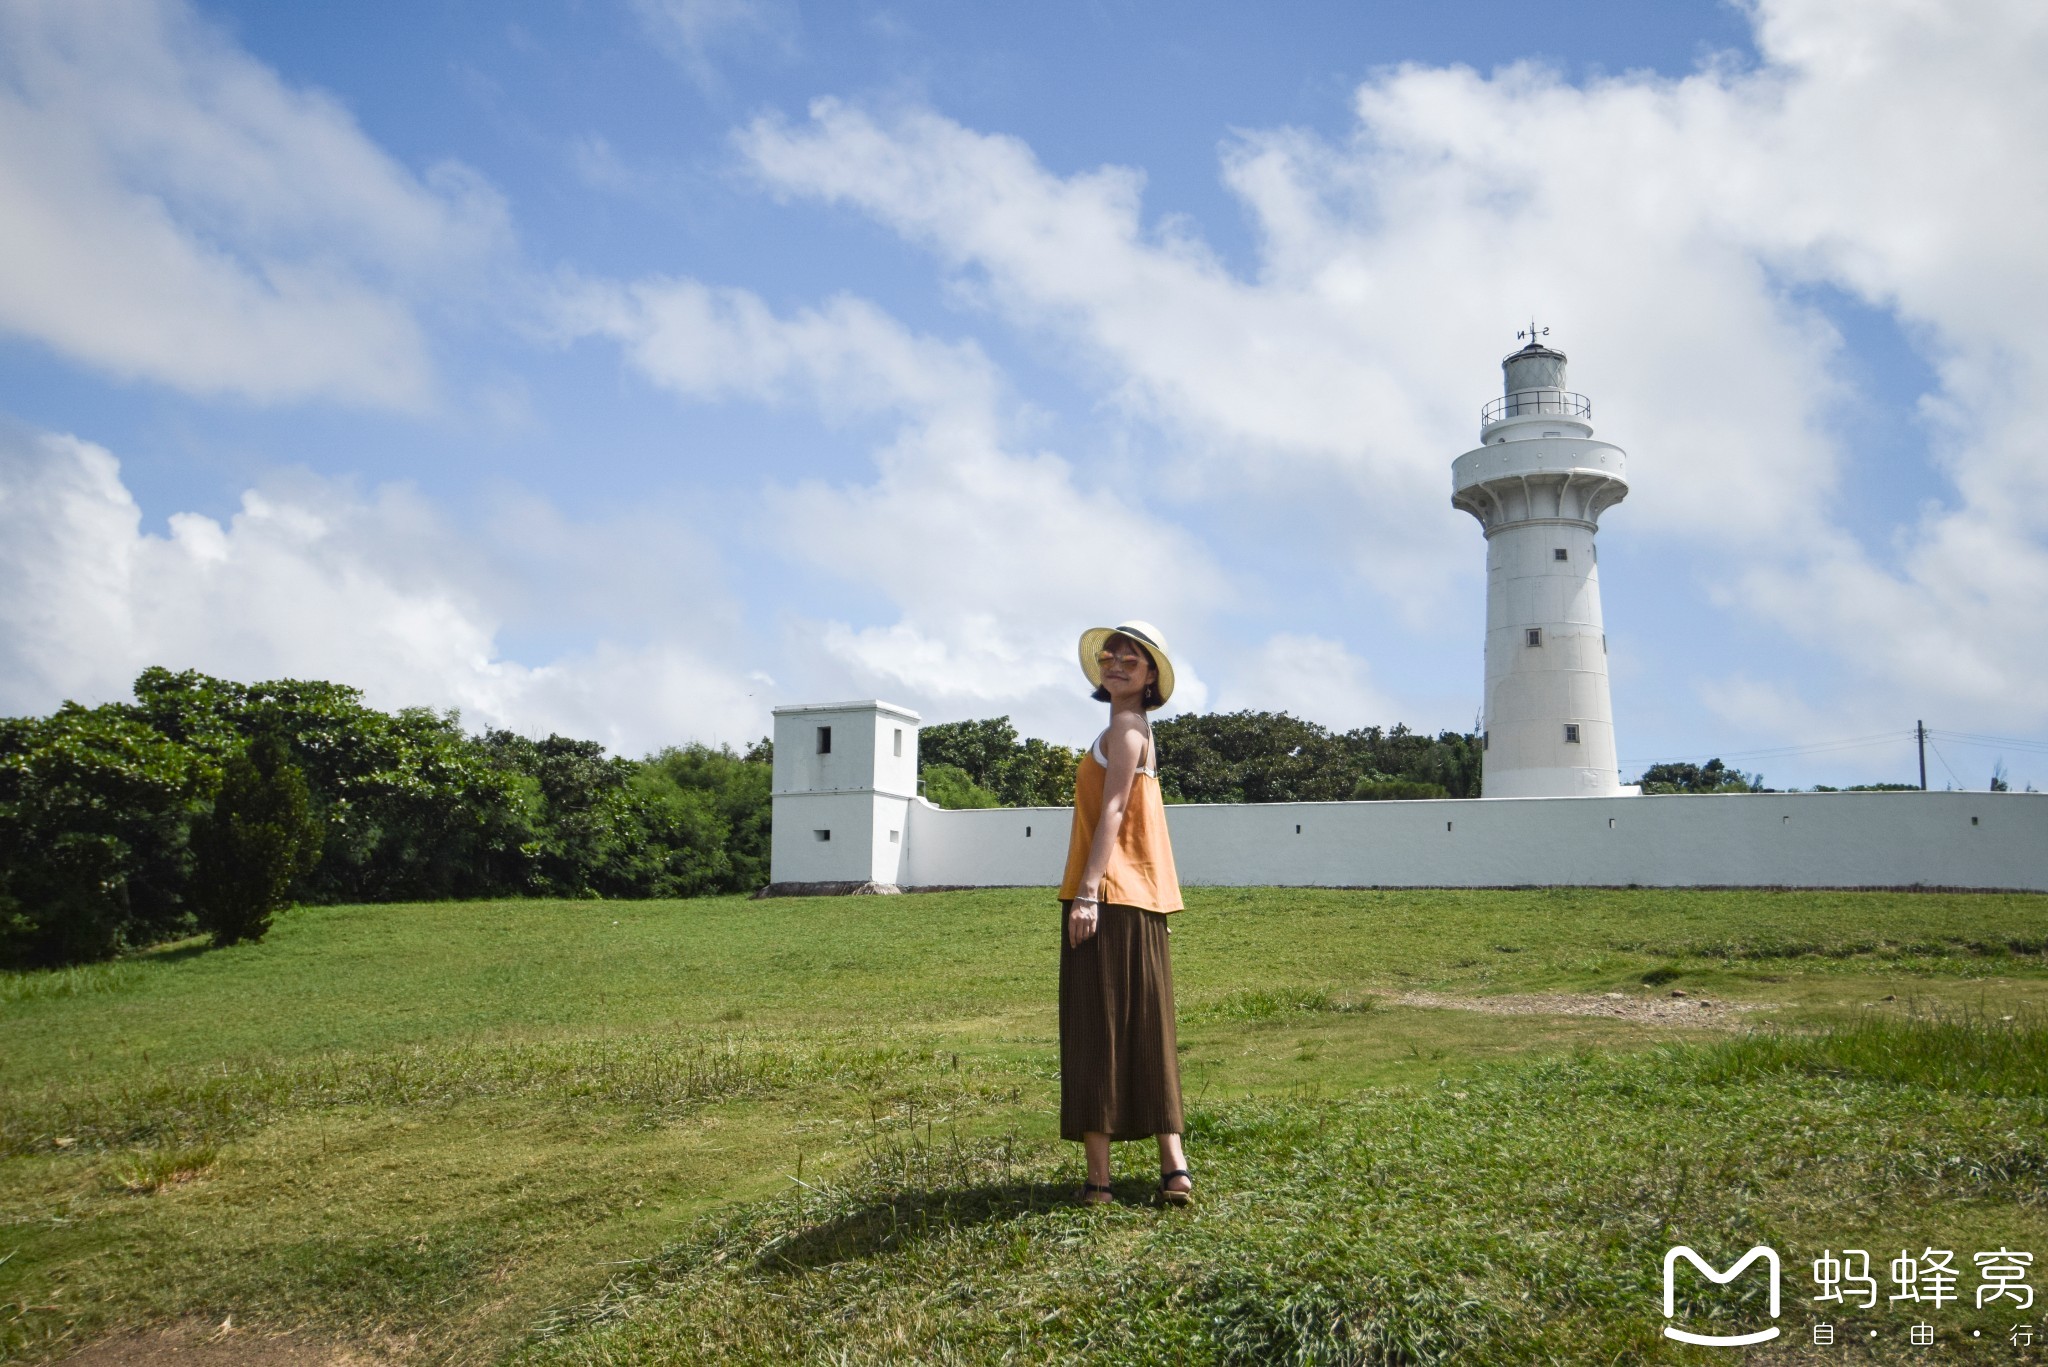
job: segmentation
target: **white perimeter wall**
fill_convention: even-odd
[[[1166,808],[1179,875],[1189,885],[1458,886],[1571,885],[1888,887],[1911,885],[2048,890],[2048,793],[1906,793],[1742,794],[1238,805],[1172,805]],[[910,803],[901,881],[904,885],[1053,885],[1063,870],[1072,812],[1068,807],[943,811],[918,798]]]

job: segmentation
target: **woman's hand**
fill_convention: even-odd
[[[1071,902],[1067,920],[1067,939],[1069,947],[1077,947],[1096,933],[1098,918],[1098,905],[1095,898],[1077,897]]]

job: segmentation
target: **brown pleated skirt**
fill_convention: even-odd
[[[1061,1135],[1076,1142],[1087,1132],[1103,1132],[1113,1140],[1130,1140],[1183,1131],[1173,993],[1166,914],[1118,904],[1101,905],[1096,933],[1077,947],[1067,946],[1065,925],[1068,903],[1062,900],[1059,1006],[1061,1067]]]

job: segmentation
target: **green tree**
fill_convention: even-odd
[[[998,794],[1008,806],[1063,806],[1072,804],[1080,751],[1036,738],[1026,738],[1014,751],[1003,773]]]
[[[1371,726],[1336,735],[1321,725],[1281,713],[1243,711],[1225,714],[1185,715],[1154,725],[1160,753],[1161,783],[1171,800],[1195,802],[1333,801],[1387,794],[1469,797],[1478,795],[1480,770],[1478,737],[1449,731],[1432,737],[1398,725],[1388,730]],[[1397,782],[1411,786],[1391,789],[1383,787]]]
[[[1351,795],[1356,800],[1413,800],[1442,799],[1449,796],[1444,785],[1402,778],[1384,778],[1363,780]]]
[[[1372,773],[1359,767],[1324,727],[1281,713],[1241,711],[1233,713],[1187,714],[1154,725],[1163,788],[1182,801],[1208,803],[1257,803],[1348,799],[1360,780]]]
[[[1168,801],[1216,803],[1348,800],[1352,798],[1478,796],[1481,770],[1478,736],[1446,731],[1434,737],[1401,726],[1364,728],[1341,734],[1284,713],[1248,712],[1186,715],[1155,723],[1163,792]],[[957,805],[985,805],[983,795],[992,795],[996,805],[1070,805],[1080,752],[1035,738],[1020,739],[1008,716],[985,720],[947,723],[926,728],[919,737],[921,775],[935,804],[933,773],[942,768],[958,770],[968,787],[947,776],[936,785]]]
[[[519,772],[496,762],[488,747],[462,733],[457,714],[412,708],[389,714],[367,707],[358,689],[323,681],[279,680],[245,685],[200,674],[151,668],[137,678],[131,715],[216,767],[261,735],[279,735],[308,783],[311,803],[326,832],[323,859],[294,891],[301,899],[376,901],[543,891],[534,866],[538,837],[533,826],[541,805]]]
[[[290,749],[280,736],[262,736],[225,763],[211,809],[192,824],[191,839],[194,859],[190,893],[200,927],[211,934],[216,947],[263,939],[275,914],[285,906],[294,880],[311,870],[321,856],[323,829],[313,813],[305,776],[290,760]]]
[[[1019,735],[1007,715],[998,718],[944,723],[924,727],[917,738],[921,774],[933,766],[948,766],[961,770],[971,783],[992,793],[998,792],[1019,743]]]
[[[211,784],[210,770],[184,747],[170,741],[117,705],[87,709],[68,702],[47,718],[0,719],[0,960],[14,965],[53,965],[108,958],[124,945],[149,943],[190,927],[183,893],[189,865],[188,832],[200,794]]]
[[[1687,763],[1662,763],[1649,766],[1637,781],[1645,794],[1690,793],[1695,794],[1759,792],[1772,791],[1765,788],[1762,774],[1751,775],[1730,767],[1717,757],[1702,765]]]
[[[635,792],[693,794],[716,824],[726,867],[703,891],[752,891],[768,880],[772,816],[772,745],[765,738],[740,756],[728,748],[695,744],[665,749],[643,761]]]
[[[1439,786],[1444,790],[1439,796],[1470,799],[1481,795],[1482,751],[1478,734],[1442,731],[1433,737],[1398,724],[1388,730],[1373,726],[1346,733],[1341,739],[1359,763],[1399,779]]]
[[[936,806],[949,809],[992,808],[1004,805],[998,795],[976,783],[965,769],[951,764],[921,765],[921,775],[925,797]]]
[[[496,768],[516,778],[527,797],[531,837],[524,848],[532,864],[531,890],[547,895],[576,896],[630,895],[642,876],[631,869],[646,834],[627,788],[637,769],[632,761],[607,756],[602,743],[552,735],[535,741],[501,729],[486,733],[478,743]]]
[[[661,773],[644,767],[628,780],[631,822],[628,839],[618,843],[606,865],[594,871],[593,882],[609,896],[684,897],[736,890],[727,823],[718,809],[715,792],[669,783]]]
[[[319,850],[301,849],[282,901],[385,901],[493,895],[670,896],[753,889],[766,881],[770,859],[772,744],[766,737],[742,754],[697,745],[673,748],[640,762],[609,756],[599,743],[558,736],[533,741],[502,730],[470,737],[453,711],[371,709],[357,689],[329,682],[285,679],[250,684],[151,667],[135,683],[136,702],[87,710],[68,704],[50,718],[0,720],[0,962],[53,963],[98,957],[193,928],[193,823],[210,851],[205,892],[211,906],[262,902],[263,869],[249,870],[251,890],[229,888],[237,806],[257,801],[241,766],[282,747],[283,762],[302,778],[309,820],[323,833]],[[1057,757],[1020,745],[1043,761],[1029,772],[1058,771]],[[219,790],[218,820],[205,812],[205,795]]]
[[[995,797],[993,802],[970,801],[967,805],[986,806],[1070,805],[1080,752],[1037,738],[1021,739],[1008,715],[996,718],[937,724],[923,729],[918,736],[920,775],[929,790],[933,768],[959,769],[972,787]],[[948,778],[946,792],[962,791]]]

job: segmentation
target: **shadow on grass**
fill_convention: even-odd
[[[218,948],[210,937],[202,935],[165,943],[161,945],[148,947],[133,955],[130,961],[154,964],[175,964],[214,952]]]
[[[847,1261],[903,1252],[934,1235],[997,1223],[1079,1205],[1079,1184],[1019,1180],[945,1189],[906,1190],[861,1202],[830,1218],[793,1231],[767,1245],[754,1263],[761,1271],[804,1272]],[[1114,1182],[1117,1200],[1121,1205],[1150,1197],[1152,1189],[1140,1180]]]

